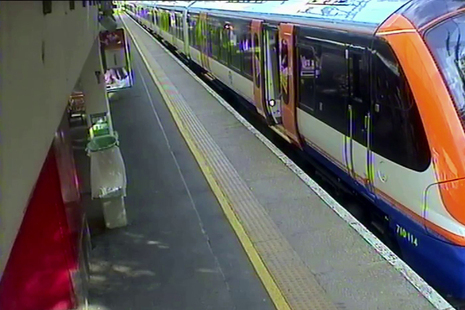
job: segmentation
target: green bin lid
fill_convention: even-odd
[[[100,151],[106,149],[108,149],[117,145],[118,141],[116,137],[112,135],[102,135],[104,136],[99,136],[95,137],[88,143],[87,147],[89,151],[93,152]]]

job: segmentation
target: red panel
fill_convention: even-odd
[[[74,296],[70,274],[70,270],[76,269],[71,263],[73,259],[65,211],[61,194],[59,176],[56,164],[56,159],[52,148],[44,164],[24,217],[0,284],[0,310],[58,310],[74,308]]]
[[[294,33],[295,29],[294,25],[288,24],[280,24],[279,30],[280,40],[280,48],[282,57],[287,49],[287,62],[288,67],[286,71],[281,70],[282,78],[282,89],[283,93],[287,93],[287,103],[284,98],[284,103],[282,106],[282,112],[283,124],[286,130],[286,132],[296,146],[302,147],[297,127],[296,110],[296,74],[297,70],[296,69],[294,37]],[[286,48],[282,48],[285,43]]]

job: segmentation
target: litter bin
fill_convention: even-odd
[[[126,226],[127,222],[124,199],[126,195],[126,183],[127,185],[125,166],[119,147],[118,139],[117,135],[105,135],[92,138],[87,146],[87,152],[90,157],[91,163],[91,189],[92,199],[101,199],[104,217],[107,228],[114,228]]]

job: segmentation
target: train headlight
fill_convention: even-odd
[[[272,100],[269,100],[269,103],[270,107],[274,107],[276,103],[274,99],[270,99]]]

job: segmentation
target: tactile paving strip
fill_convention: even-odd
[[[184,127],[205,159],[205,162],[223,193],[254,245],[254,246],[291,308],[297,310],[303,309],[330,310],[336,308],[316,279],[284,237],[235,169],[204,127],[181,95],[171,82],[150,52],[143,40],[139,39],[135,32],[130,31],[148,62],[149,69],[156,77],[159,85],[169,97],[171,102],[167,102],[172,113],[176,113],[181,122],[176,125]]]

